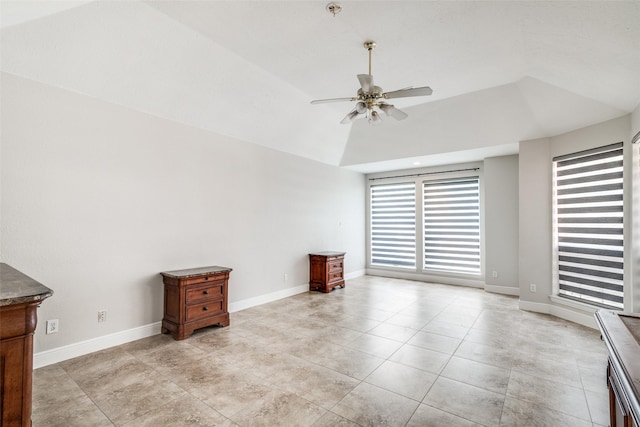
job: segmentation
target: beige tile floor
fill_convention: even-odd
[[[598,332],[554,317],[517,310],[517,298],[461,287],[365,276],[347,282],[347,287],[328,294],[305,293],[232,314],[229,328],[209,327],[180,342],[162,334],[42,368],[34,372],[33,426],[43,426],[400,426],[607,426],[607,391],[605,383],[606,352]]]

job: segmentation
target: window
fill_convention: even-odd
[[[369,195],[369,266],[400,269],[417,273],[467,276],[478,276],[482,275],[481,249],[480,177],[479,168],[473,168],[383,177],[370,178]]]
[[[415,268],[416,262],[416,206],[415,183],[407,183],[371,185],[371,265],[408,268]]]
[[[573,154],[554,158],[555,235],[557,248],[557,279],[559,296],[602,307],[617,309],[623,309],[623,151],[622,142]]]
[[[468,179],[436,181],[428,181],[423,183],[424,224],[424,270],[432,270],[457,273],[479,275],[481,271],[480,260],[480,221],[479,180],[476,176]]]

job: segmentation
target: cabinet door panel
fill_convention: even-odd
[[[0,425],[12,426],[13,425],[22,425],[21,421],[23,418],[24,403],[23,386],[25,381],[24,372],[24,364],[25,338],[18,338],[4,341],[0,346],[0,389],[3,392],[0,394],[2,413],[2,419]]]

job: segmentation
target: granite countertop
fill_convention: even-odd
[[[345,252],[329,251],[326,251],[322,252],[317,252],[311,253],[308,255],[312,255],[329,256],[327,257],[336,256],[341,256],[346,254]]]
[[[53,295],[52,290],[5,263],[0,263],[0,306],[4,306],[41,301]]]
[[[160,273],[162,276],[176,278],[187,278],[195,276],[218,273],[229,272],[233,270],[230,268],[218,266],[210,266],[208,267],[204,267],[188,269],[169,271]]]

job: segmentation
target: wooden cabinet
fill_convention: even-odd
[[[37,308],[42,301],[53,294],[51,290],[15,269],[5,264],[0,264],[0,427],[31,426],[33,355],[33,335],[37,322]]]
[[[212,266],[199,268],[165,272],[161,273],[164,284],[164,317],[162,323],[162,333],[171,333],[176,340],[181,340],[187,338],[197,329],[212,325],[229,326],[228,301],[228,281],[231,268]]]
[[[337,286],[345,287],[344,274],[344,252],[320,252],[309,254],[310,268],[309,290],[318,290],[327,293]]]
[[[607,369],[607,384],[609,393],[610,427],[640,427],[640,406],[639,402],[640,392],[640,314],[623,313],[606,310],[598,310],[595,315],[596,319],[609,354]]]

